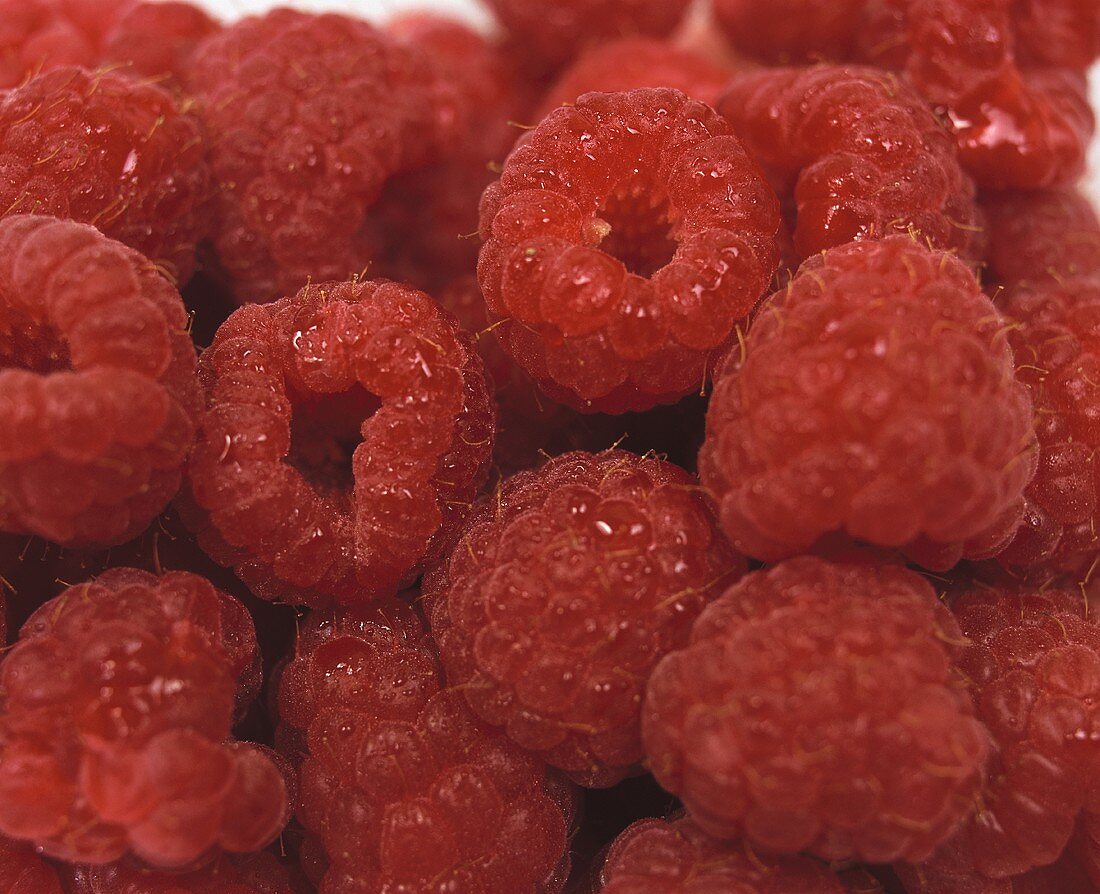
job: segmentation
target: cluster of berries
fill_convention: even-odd
[[[428,12],[382,22],[284,9],[226,24],[187,3],[138,0],[0,0],[0,894],[1086,894],[1100,891],[1100,624],[1089,606],[1100,561],[1100,219],[1078,185],[1095,125],[1084,79],[1100,53],[1100,3],[1084,0],[485,0],[497,27],[489,34]]]

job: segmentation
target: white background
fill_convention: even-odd
[[[247,14],[262,11],[277,5],[289,5],[306,10],[343,10],[368,18],[383,19],[401,10],[430,8],[459,15],[474,21],[485,23],[488,19],[476,0],[284,0],[280,3],[269,0],[192,0],[228,20]],[[1093,144],[1092,161],[1087,188],[1095,203],[1100,206],[1100,141]],[[1100,74],[1093,72],[1092,95],[1094,108],[1100,109]],[[555,0],[543,0],[552,4]]]

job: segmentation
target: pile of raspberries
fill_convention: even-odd
[[[1087,894],[1100,892],[1100,603],[1100,380],[1100,218],[1080,186],[1095,125],[1086,80],[1100,53],[1099,0],[483,0],[496,25],[483,32],[430,11],[377,21],[283,9],[226,23],[187,3],[138,0],[0,0],[0,894]]]

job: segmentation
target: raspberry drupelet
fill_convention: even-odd
[[[442,553],[487,478],[495,430],[495,413],[483,364],[469,337],[428,295],[388,281],[310,285],[293,298],[238,309],[221,328],[199,364],[207,404],[188,478],[185,512],[204,549],[219,563],[232,567],[260,598],[317,606],[334,602],[350,604],[394,593]]]
[[[0,893],[5,894],[63,894],[56,870],[37,855],[32,847],[16,842],[10,841],[0,836]]]
[[[770,282],[779,260],[776,236],[780,222],[778,202],[760,170],[726,122],[707,106],[671,89],[643,89],[617,94],[589,94],[552,113],[512,151],[499,181],[488,188],[482,201],[479,280],[503,346],[553,398],[589,412],[623,413],[672,402],[700,388],[716,352],[732,339],[736,324],[750,312]]]
[[[505,482],[469,522],[449,560],[426,578],[424,596],[448,681],[459,689],[479,717],[502,729],[516,742],[587,786],[606,787],[639,770],[643,755],[640,732],[640,706],[647,676],[661,656],[686,644],[692,623],[706,604],[746,571],[744,561],[731,550],[717,526],[713,508],[689,474],[666,462],[613,450],[598,454],[576,452],[557,457],[538,470],[520,473]]]
[[[824,865],[806,857],[771,858],[755,854],[742,843],[719,840],[706,835],[688,816],[672,820],[650,819],[637,822],[624,831],[611,845],[599,876],[599,894],[704,894],[722,892],[737,894],[844,894],[845,889],[837,875]]]
[[[224,857],[193,871],[181,873],[151,871],[126,863],[116,863],[103,866],[78,865],[61,867],[58,872],[64,883],[67,894],[299,894],[286,870],[271,855],[261,853],[233,860]],[[26,894],[39,894],[36,890]]]
[[[993,284],[1010,289],[1021,285],[1038,286],[1062,282],[1074,276],[1100,274],[1100,220],[1090,200],[1075,188],[989,193],[981,197],[988,238],[986,260],[989,278]]]
[[[194,270],[196,245],[208,232],[208,202],[211,186],[203,135],[196,117],[179,107],[168,93],[148,82],[138,82],[118,72],[91,72],[74,68],[59,68],[0,95],[0,215],[40,213],[94,225],[106,235],[141,252],[180,284],[186,282]]]
[[[179,89],[185,80],[193,57],[201,42],[221,30],[222,25],[199,7],[186,2],[132,2],[118,18],[106,36],[102,55],[104,64],[122,66],[124,71],[137,76],[164,81],[174,89]]]
[[[799,259],[852,241],[881,238],[898,233],[913,233],[937,248],[956,251],[974,261],[981,256],[981,233],[973,183],[961,168],[952,139],[921,97],[894,75],[872,68],[853,66],[818,66],[809,68],[766,69],[736,77],[719,108],[780,187],[781,198],[795,205],[794,240]]]
[[[217,260],[239,301],[271,301],[313,282],[339,281],[361,273],[375,255],[363,225],[390,176],[421,163],[450,132],[444,125],[455,109],[435,107],[438,84],[426,59],[363,21],[335,14],[313,15],[280,8],[264,16],[246,18],[203,42],[191,65],[188,86],[199,98],[201,116],[210,133],[210,162],[218,185],[213,243]]]
[[[193,444],[202,397],[196,377],[195,351],[187,331],[187,316],[178,292],[145,257],[86,225],[44,217],[18,215],[0,220],[0,530],[36,534],[63,545],[102,546],[121,543],[139,534],[168,503],[179,488],[184,463]]]
[[[857,25],[868,0],[770,0],[764,3],[757,0],[714,0],[713,7],[715,21],[735,49],[749,57],[771,65],[785,65],[826,61],[842,61],[851,58]]]
[[[543,73],[559,69],[585,48],[626,36],[664,37],[670,34],[682,20],[691,0],[557,0],[551,5],[536,0],[483,0],[491,9],[513,44],[515,52],[533,72]]]
[[[872,862],[925,859],[964,821],[977,794],[989,740],[950,664],[962,641],[953,618],[925,579],[895,564],[840,565],[805,556],[745,577],[698,617],[689,646],[664,658],[650,678],[643,713],[643,735],[650,766],[660,784],[681,798],[694,820],[713,836],[745,839],[767,853],[804,852],[834,860],[856,858]]]
[[[1027,386],[1032,396],[1039,451],[1037,472],[1027,490],[1024,523],[1007,549],[997,558],[1008,566],[1042,566],[1049,570],[1088,575],[1100,555],[1100,387],[1100,266],[1091,277],[1072,277],[1033,288],[1024,286],[1007,292],[1002,306],[1009,324],[1009,339],[1014,351],[1018,380]]]
[[[758,314],[741,349],[718,375],[707,415],[707,437],[700,455],[700,475],[718,502],[723,525],[737,549],[768,562],[805,551],[824,535],[839,531],[870,544],[901,549],[923,566],[945,571],[963,558],[988,558],[1000,552],[1016,532],[1024,511],[1023,493],[1035,470],[1035,433],[1027,387],[1016,381],[1006,325],[965,264],[947,253],[929,251],[906,236],[856,243],[808,260],[787,289],[774,295]]]
[[[288,799],[281,770],[261,748],[229,740],[234,712],[248,705],[260,687],[259,658],[251,619],[243,606],[198,576],[179,571],[160,577],[122,567],[68,590],[39,609],[23,627],[20,640],[0,664],[0,833],[31,842],[46,854],[68,862],[109,863],[130,853],[154,867],[186,867],[214,848],[247,854],[270,843],[285,822]]]
[[[318,887],[327,894],[385,891],[419,894],[453,891],[468,894],[558,894],[568,873],[568,838],[572,817],[572,794],[567,784],[505,738],[478,723],[457,691],[442,687],[442,676],[431,643],[413,609],[392,598],[362,609],[311,615],[303,625],[295,656],[283,673],[279,698],[283,740],[301,763],[299,819],[307,832],[307,846],[321,845],[329,865]]]

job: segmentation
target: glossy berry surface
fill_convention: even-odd
[[[279,701],[285,744],[300,768],[299,820],[328,863],[319,887],[326,894],[378,891],[429,894],[445,891],[480,894],[561,892],[568,869],[568,835],[572,817],[572,800],[567,785],[548,773],[544,765],[474,719],[457,691],[444,688],[436,656],[416,614],[401,601],[384,600],[372,606],[335,614],[314,613],[303,626],[296,654],[282,676]]]
[[[715,0],[713,5],[715,20],[725,36],[738,51],[767,64],[784,65],[847,59],[851,57],[855,35],[863,8],[868,4],[868,0],[775,0],[765,3],[754,0]]]
[[[0,664],[0,832],[35,844],[42,852],[65,861],[107,863],[131,853],[154,867],[187,866],[213,848],[236,852],[256,851],[271,841],[286,821],[287,797],[282,772],[262,749],[228,739],[235,708],[253,699],[259,686],[257,648],[252,623],[244,607],[197,576],[181,572],[158,577],[132,569],[116,568],[47,602],[23,627],[20,640]]]
[[[768,285],[779,261],[775,237],[779,224],[778,204],[762,173],[726,122],[707,106],[671,89],[645,89],[615,94],[591,94],[550,114],[510,155],[499,181],[488,188],[482,201],[479,281],[503,346],[553,398],[588,411],[619,413],[672,402],[700,387],[717,350],[732,339],[736,323],[750,312]]]
[[[744,578],[699,616],[689,646],[664,658],[649,681],[643,715],[643,734],[650,767],[661,784],[683,800],[691,816],[704,830],[716,836],[746,841],[766,852],[794,854],[803,851],[832,860],[856,858],[874,862],[926,859],[966,818],[981,781],[989,740],[950,664],[961,637],[949,612],[937,601],[932,587],[915,573],[894,565],[842,565],[802,556]]]
[[[0,837],[0,890],[6,894],[62,894],[62,889],[55,870],[33,851],[31,846],[16,842]]]
[[[187,332],[187,316],[178,292],[145,257],[85,225],[38,216],[15,216],[0,220],[0,530],[39,535],[65,545],[104,546],[120,543],[139,534],[176,494],[193,440],[200,400],[194,348]]]
[[[707,415],[707,438],[700,456],[700,477],[718,501],[722,521],[736,548],[766,562],[803,552],[824,534],[838,530],[871,544],[901,548],[926,568],[947,569],[963,558],[986,558],[999,552],[1013,535],[1023,513],[1023,490],[1032,478],[1036,460],[1031,404],[1024,384],[1016,382],[1004,323],[966,266],[951,255],[930,251],[905,236],[878,242],[858,242],[807,261],[789,287],[773,296],[757,315],[741,349],[718,377]]]
[[[686,644],[692,622],[707,604],[746,569],[719,531],[711,504],[696,490],[693,477],[669,463],[614,450],[599,454],[571,453],[556,457],[541,468],[511,477],[469,522],[448,563],[428,577],[424,593],[447,677],[484,720],[503,729],[513,740],[586,785],[607,786],[638,770],[643,756],[640,733],[640,707],[645,683],[654,665],[664,654]]]

